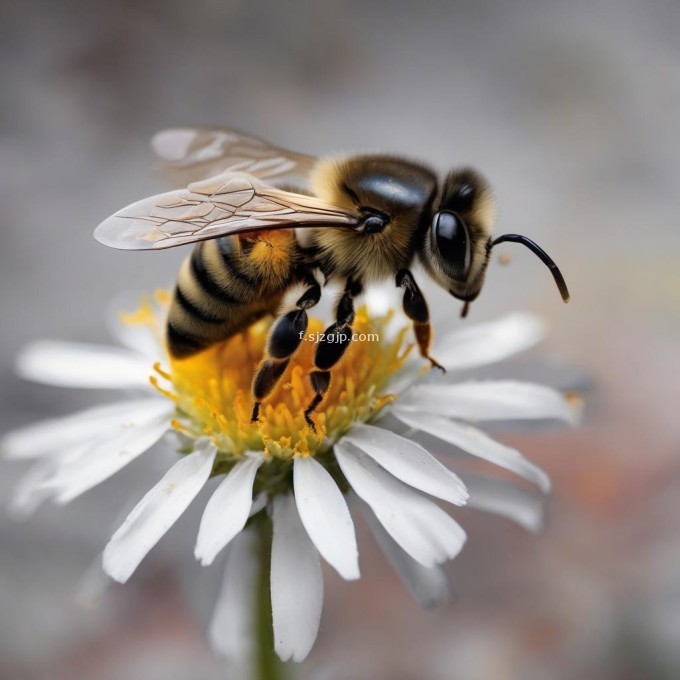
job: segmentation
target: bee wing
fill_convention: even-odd
[[[304,227],[357,227],[360,223],[360,217],[324,202],[315,197],[286,192],[264,184],[251,176],[239,173],[227,172],[200,182],[190,184],[188,188],[153,196],[129,205],[102,222],[94,232],[95,238],[105,245],[121,249],[142,250],[167,248],[228,235],[259,231]]]
[[[284,150],[256,137],[247,135],[225,128],[171,128],[159,132],[151,139],[151,145],[165,174],[180,186],[211,177],[226,171],[246,173],[261,179],[268,179],[270,184],[279,184],[283,182],[304,182],[316,161],[314,157]]]

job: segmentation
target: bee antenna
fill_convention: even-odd
[[[569,302],[570,296],[566,283],[557,265],[541,247],[533,241],[527,237],[519,234],[505,234],[495,239],[490,245],[490,249],[503,242],[513,242],[522,244],[531,250],[534,254],[538,256],[541,260],[550,270],[564,302]]]

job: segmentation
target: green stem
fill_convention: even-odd
[[[262,517],[257,523],[260,559],[259,558],[260,570],[256,600],[256,616],[254,674],[255,680],[285,680],[286,675],[284,666],[274,651],[270,581],[272,530],[272,524],[269,518]]]

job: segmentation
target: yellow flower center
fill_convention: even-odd
[[[387,390],[389,378],[401,368],[411,348],[405,341],[406,327],[389,340],[384,330],[393,313],[372,320],[361,307],[351,328],[358,338],[351,342],[343,358],[332,370],[331,386],[313,417],[317,431],[307,425],[303,413],[315,395],[308,376],[314,369],[315,338],[325,330],[321,320],[310,317],[307,334],[274,391],[261,405],[258,423],[251,423],[253,401],[251,385],[256,369],[262,360],[271,321],[259,321],[244,332],[187,359],[170,359],[167,371],[158,363],[151,381],[159,391],[175,401],[177,409],[173,425],[176,430],[192,439],[208,435],[219,450],[217,464],[234,462],[247,451],[263,451],[269,459],[289,460],[297,455],[303,456],[323,454],[356,423],[372,421],[382,408],[394,398]],[[154,325],[153,315],[139,311],[134,315],[128,315],[127,322]]]

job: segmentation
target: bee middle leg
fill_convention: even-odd
[[[310,381],[315,394],[304,414],[307,424],[315,431],[315,425],[310,416],[323,400],[331,384],[331,369],[340,361],[352,339],[353,332],[351,326],[355,318],[354,300],[363,290],[361,283],[349,279],[347,283],[345,289],[336,306],[336,321],[327,328],[317,346],[314,363],[317,370],[310,372]]]
[[[411,272],[406,269],[401,269],[396,276],[396,287],[404,288],[403,309],[407,317],[412,320],[415,334],[421,356],[429,360],[433,368],[437,368],[445,373],[446,369],[437,362],[434,358],[429,355],[429,351],[432,333],[427,303]]]
[[[321,295],[321,287],[311,273],[303,272],[302,279],[308,285],[305,291],[297,300],[295,309],[279,317],[274,323],[270,331],[267,343],[266,357],[259,366],[253,380],[252,391],[254,402],[251,418],[251,422],[258,422],[261,402],[272,392],[285,371],[293,355],[301,344],[308,325],[307,309],[311,308],[319,302]]]

